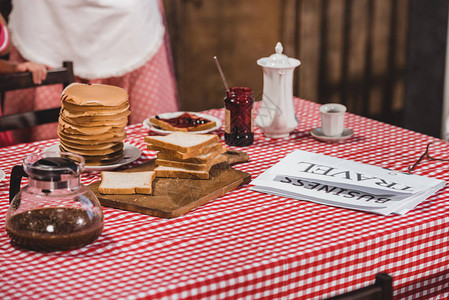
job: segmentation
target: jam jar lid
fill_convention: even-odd
[[[283,50],[283,46],[279,41],[276,45],[274,54],[270,55],[270,57],[265,57],[258,60],[257,59],[257,64],[263,67],[280,68],[293,68],[299,66],[301,63],[298,59],[290,58],[284,54],[282,54]]]

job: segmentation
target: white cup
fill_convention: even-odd
[[[343,132],[344,128],[344,119],[346,108],[344,105],[335,103],[327,103],[329,104],[324,104],[320,107],[321,123],[321,127],[322,131],[325,136],[334,137],[340,136]]]

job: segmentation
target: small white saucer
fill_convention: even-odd
[[[346,128],[344,129],[342,134],[339,136],[331,137],[324,135],[321,128],[316,128],[311,131],[311,135],[316,139],[320,141],[334,143],[338,143],[348,139],[353,136],[354,133],[352,129]]]

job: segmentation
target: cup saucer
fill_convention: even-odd
[[[311,131],[311,135],[316,139],[320,141],[332,143],[338,143],[348,139],[353,136],[354,133],[352,129],[346,128],[342,131],[344,132],[339,136],[331,137],[324,135],[324,134],[321,128],[316,128]]]

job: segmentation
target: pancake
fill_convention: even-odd
[[[85,164],[90,166],[103,165],[108,165],[113,164],[121,160],[124,156],[124,155],[123,151],[118,151],[118,152],[110,154],[105,155],[93,156],[83,156],[85,160]],[[67,151],[64,147],[60,145],[60,151],[64,151],[65,152]]]
[[[110,120],[114,118],[123,118],[129,116],[130,112],[128,108],[117,110],[112,110],[92,111],[76,112],[74,113],[65,108],[61,109],[61,114],[66,118],[77,120],[83,119],[90,120]]]
[[[59,130],[65,133],[75,135],[95,135],[102,134],[113,131],[113,127],[111,126],[86,127],[76,126],[67,123],[60,118],[59,119]]]
[[[75,143],[80,144],[102,144],[108,142],[119,142],[123,141],[126,137],[126,133],[120,133],[120,135],[111,132],[98,135],[68,135],[59,131],[58,130],[58,135],[60,139],[69,140]]]
[[[60,144],[71,148],[75,148],[81,150],[94,150],[92,149],[99,150],[104,150],[113,148],[115,146],[121,142],[113,142],[94,144],[91,143],[87,144],[81,144],[74,142],[71,140],[60,139]]]
[[[124,127],[127,125],[128,121],[127,115],[121,118],[115,118],[109,117],[108,119],[104,120],[93,120],[89,121],[81,122],[80,123],[78,119],[74,119],[68,118],[62,114],[60,116],[66,123],[79,127],[90,127],[107,126],[120,127]]]
[[[81,144],[87,144],[85,143],[94,144],[99,144],[107,142],[119,142],[124,140],[127,136],[125,132],[107,132],[103,134],[91,135],[74,135],[65,133],[58,130],[58,135],[61,139],[70,140],[76,143]]]
[[[129,103],[127,102],[121,105],[117,106],[89,106],[87,111],[86,106],[78,105],[66,102],[67,101],[62,100],[62,106],[70,112],[73,113],[78,113],[93,114],[112,111],[110,112],[121,112],[125,110],[129,110]]]
[[[86,165],[108,165],[116,163],[120,161],[124,156],[123,152],[121,153],[114,154],[112,155],[108,155],[96,157],[93,156],[85,158]]]
[[[122,105],[128,101],[128,93],[123,89],[119,87],[110,85],[100,84],[92,84],[72,83],[63,90],[61,98],[63,102],[69,103],[81,106],[101,106],[114,107]]]
[[[83,149],[79,149],[75,147],[71,147],[63,144],[64,143],[60,143],[60,147],[64,148],[67,152],[78,154],[85,156],[99,156],[112,154],[121,151],[123,152],[123,147],[124,147],[123,143],[119,143],[116,145],[108,149],[96,149],[94,148],[90,150]]]
[[[110,132],[120,133],[124,130],[124,126],[107,125],[99,126],[84,126],[71,124],[66,122],[60,117],[59,120],[59,130],[66,133],[71,134],[92,135],[96,135],[105,133]]]

